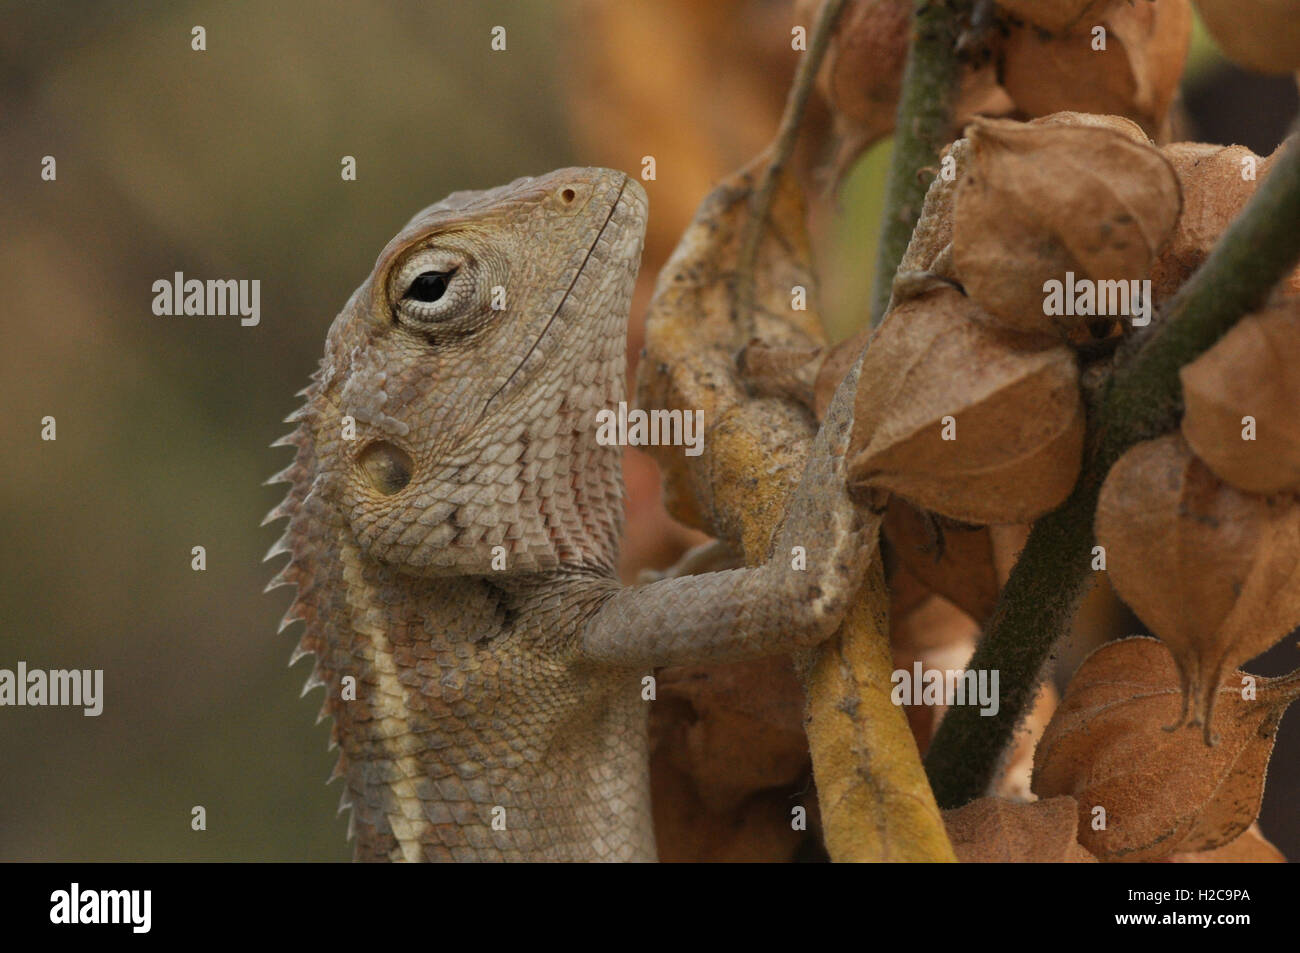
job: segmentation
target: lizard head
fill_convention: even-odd
[[[482,191],[456,193],[417,214],[383,249],[372,272],[333,323],[293,442],[300,454],[285,476],[294,485],[280,515],[292,516],[284,547],[300,562],[309,513],[347,530],[365,555],[398,571],[427,576],[543,571],[570,565],[612,572],[623,515],[620,448],[598,445],[596,413],[624,399],[626,322],[644,234],[647,200],[640,184],[613,170],[572,168]]]

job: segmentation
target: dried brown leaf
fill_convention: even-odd
[[[1021,349],[1015,341],[975,320],[979,307],[955,289],[943,289],[902,303],[886,316],[866,352],[857,399],[856,423],[850,449],[850,475],[857,486],[893,492],[924,508],[957,520],[973,524],[1029,522],[1058,505],[1068,494],[1077,476],[1082,448],[1084,417],[1075,356],[1063,345],[1036,350]]]
[[[883,578],[878,561],[866,579],[866,595],[853,603],[839,632],[818,653],[806,678],[809,698],[807,728],[827,849],[833,861],[939,862],[955,860],[905,715],[892,701],[893,658],[887,637],[888,617]]]
[[[1254,678],[1257,698],[1243,699],[1244,674],[1235,672],[1218,685],[1220,740],[1215,746],[1205,746],[1199,733],[1188,729],[1167,730],[1181,707],[1179,676],[1172,656],[1160,640],[1139,637],[1106,644],[1089,656],[1075,674],[1036,751],[1033,791],[1041,797],[1072,795],[1078,802],[1079,842],[1102,861],[1157,861],[1173,854],[1208,850],[1228,843],[1248,828],[1258,815],[1266,770],[1278,723],[1287,705],[1300,693],[1300,672],[1279,679]]]
[[[1060,796],[1028,803],[1022,803],[995,797],[982,798],[956,809],[944,812],[945,823],[959,861],[963,863],[1047,863],[1070,862],[1095,863],[1096,859],[1077,842],[1078,806],[1072,797]]]
[[[1110,579],[1117,592],[1151,630],[1167,644],[1177,662],[1186,692],[1187,707],[1179,721],[1203,725],[1207,741],[1220,726],[1211,722],[1217,687],[1224,674],[1283,639],[1300,621],[1300,504],[1289,498],[1268,498],[1245,494],[1218,480],[1177,433],[1136,445],[1115,463],[1101,490],[1096,522],[1097,539],[1105,548]]]
[[[1068,335],[1088,322],[1088,316],[1045,315],[1046,282],[1066,282],[1068,273],[1096,281],[1142,279],[1177,223],[1181,202],[1178,181],[1170,163],[1154,148],[1114,125],[1087,125],[1062,119],[1036,124],[984,119],[969,126],[970,157],[954,198],[953,233],[954,266],[964,287],[990,320],[1015,332]]]

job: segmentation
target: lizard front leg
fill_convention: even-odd
[[[861,357],[839,385],[775,540],[771,554],[763,566],[661,580],[645,586],[614,591],[581,629],[582,652],[592,660],[627,667],[659,666],[742,659],[781,653],[818,644],[834,632],[862,582],[876,538],[881,517],[852,501],[846,484],[845,455],[853,423],[853,409]]]

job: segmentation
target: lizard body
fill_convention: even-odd
[[[597,443],[597,412],[624,400],[626,323],[646,223],[646,193],[623,173],[598,169],[565,169],[488,191],[456,193],[418,214],[389,244],[329,329],[324,356],[283,444],[296,448],[295,461],[275,478],[291,484],[286,499],[267,517],[290,520],[270,555],[289,553],[290,561],[271,583],[298,587],[283,624],[306,622],[297,653],[316,656],[310,686],[325,685],[345,795],[358,860],[653,860],[643,679],[655,666],[760,656],[814,644],[834,630],[865,569],[867,538],[843,482],[843,452],[852,420],[851,397],[832,406],[770,560],[765,566],[664,580],[636,589],[621,588],[615,576],[622,512],[621,448]],[[807,572],[793,571],[788,555],[795,542],[809,547]]]

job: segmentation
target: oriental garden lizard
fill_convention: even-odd
[[[844,453],[851,428],[855,367],[836,394],[766,564],[622,587],[614,575],[623,516],[622,449],[597,441],[597,414],[624,401],[626,324],[643,241],[648,199],[641,186],[619,171],[570,168],[485,191],[458,192],[419,213],[387,246],[328,331],[323,358],[281,444],[295,447],[296,457],[273,481],[290,483],[288,495],[266,520],[288,517],[287,530],[268,556],[291,556],[271,585],[295,584],[297,595],[280,628],[300,619],[307,624],[295,656],[316,656],[309,687],[323,684],[350,825],[357,860],[654,860],[643,680],[658,666],[758,657],[813,646],[833,633],[863,578],[873,541],[844,484]],[[806,570],[794,567],[794,546],[806,549]]]

